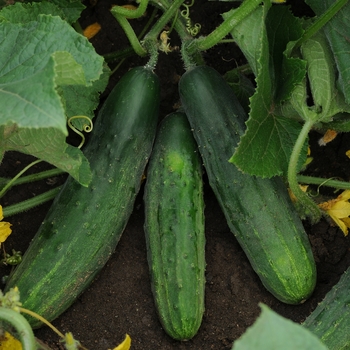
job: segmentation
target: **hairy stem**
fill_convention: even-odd
[[[297,199],[297,203],[302,209],[302,216],[306,215],[314,223],[320,219],[321,215],[321,211],[316,204],[306,193],[302,191],[299,185],[297,175],[297,168],[298,162],[302,148],[312,127],[314,123],[312,120],[307,120],[303,126],[301,131],[294,146],[289,162],[288,169],[288,181],[290,189]]]
[[[59,192],[61,188],[62,187],[58,187],[44,193],[18,203],[3,208],[3,216],[6,217],[11,216],[16,214],[33,208],[34,207],[46,202],[55,198],[55,197]]]
[[[41,162],[41,160],[37,160],[35,161],[34,161],[28,165],[23,169],[13,178],[4,186],[0,192],[0,198],[11,188],[16,180],[29,169],[33,166],[40,162]]]

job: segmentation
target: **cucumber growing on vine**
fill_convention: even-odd
[[[133,209],[134,201],[139,190],[143,173],[149,158],[156,133],[160,94],[159,78],[149,69],[144,67],[136,67],[125,74],[113,89],[102,107],[87,145],[83,151],[89,161],[92,173],[92,180],[89,187],[83,187],[70,176],[55,199],[41,226],[23,257],[23,261],[10,276],[6,285],[6,290],[18,286],[23,307],[31,310],[51,321],[64,312],[90,284],[96,275],[100,271],[114,251]],[[32,327],[37,328],[43,324],[30,316],[29,320]]]
[[[187,118],[183,113],[177,112],[166,116],[160,126],[150,160],[144,194],[145,212],[145,232],[147,248],[147,254],[154,298],[159,317],[165,331],[173,338],[179,340],[187,340],[192,338],[197,332],[201,324],[204,308],[205,266],[204,206],[201,161]]]
[[[228,225],[246,254],[253,268],[260,278],[264,286],[280,301],[290,304],[299,304],[306,300],[313,292],[316,282],[316,266],[309,241],[301,221],[289,197],[286,187],[281,178],[264,179],[251,176],[243,173],[233,164],[229,162],[233,152],[245,130],[245,123],[247,116],[230,87],[218,72],[207,66],[197,66],[186,71],[179,81],[179,89],[182,105],[190,123],[201,154],[210,185],[216,196],[226,218]]]

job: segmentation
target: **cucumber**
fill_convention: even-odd
[[[105,264],[115,249],[132,211],[135,198],[140,189],[141,179],[150,155],[156,132],[158,115],[160,90],[158,77],[149,69],[142,67],[136,67],[125,74],[111,92],[101,109],[84,153],[89,161],[92,173],[92,180],[88,188],[80,185],[70,176],[50,208],[42,224],[25,254],[21,263],[10,276],[6,285],[6,290],[18,286],[22,306],[39,314],[50,322],[66,310],[89,285]],[[36,328],[42,325],[40,321],[30,317],[29,321],[32,327]]]
[[[331,350],[339,350],[350,349],[350,334],[349,330],[350,316],[350,266],[343,274],[337,284],[335,284],[322,301],[316,308],[306,319],[302,325],[313,333]]]
[[[151,284],[155,303],[161,323],[165,331],[173,338],[177,340],[187,340],[192,338],[197,332],[201,324],[204,308],[205,266],[204,206],[201,161],[187,118],[183,113],[177,112],[166,116],[160,126],[150,160],[144,194],[145,212],[145,223],[144,227],[147,246],[147,254],[151,279]]]
[[[316,267],[309,241],[301,221],[289,197],[286,187],[281,178],[277,177],[270,179],[257,178],[241,172],[229,161],[245,129],[246,114],[229,86],[218,72],[207,66],[198,66],[187,71],[181,78],[179,84],[179,91],[183,107],[193,130],[210,184],[216,196],[225,216],[230,229],[234,234],[266,289],[281,301],[290,304],[299,304],[306,300],[313,292],[316,281]]]

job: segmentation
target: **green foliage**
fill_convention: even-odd
[[[2,137],[0,144],[0,158],[9,149],[32,155],[46,161],[67,172],[82,184],[86,186],[90,181],[91,176],[88,162],[80,150],[66,143],[67,129],[67,118],[76,115],[85,115],[93,119],[93,112],[99,102],[99,93],[104,90],[108,79],[108,69],[104,68],[103,58],[97,54],[87,39],[73,29],[67,21],[59,16],[68,17],[73,21],[78,15],[51,3],[42,2],[30,4],[17,3],[0,10],[0,33],[4,39],[0,44],[1,55],[0,62],[0,106],[7,106],[0,111],[0,130]],[[86,98],[77,98],[77,94]]]
[[[297,139],[301,131],[303,120],[312,120],[315,127],[322,128],[324,123],[333,122],[334,116],[340,116],[337,123],[332,123],[333,127],[339,126],[343,131],[347,130],[349,123],[343,121],[344,113],[349,113],[350,107],[346,104],[347,96],[343,96],[342,91],[346,94],[346,88],[338,89],[344,81],[347,73],[339,57],[339,64],[334,65],[334,59],[338,62],[333,43],[327,28],[342,26],[347,27],[344,17],[347,6],[325,26],[326,36],[320,31],[309,39],[296,45],[314,21],[307,21],[294,17],[287,6],[270,6],[266,3],[251,14],[231,31],[232,36],[245,55],[256,79],[256,90],[250,101],[250,111],[246,131],[237,149],[233,151],[232,162],[245,172],[262,177],[271,177],[275,175],[287,175],[290,157]],[[306,158],[307,138],[300,154],[296,171],[300,170]],[[310,83],[313,105],[308,101],[307,83]],[[349,53],[350,44],[342,41],[342,49]],[[334,35],[336,44],[340,42],[344,35]],[[340,81],[335,80],[339,73]],[[228,14],[222,16],[227,19]]]
[[[279,315],[262,303],[260,306],[262,312],[253,325],[245,332],[241,338],[234,342],[232,350],[278,350],[282,349],[287,350],[293,350],[297,349],[302,350],[327,350],[327,348],[318,338],[305,328],[300,325],[289,320]]]

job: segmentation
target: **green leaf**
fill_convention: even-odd
[[[303,34],[302,21],[298,18],[292,15],[288,7],[284,6],[273,6],[269,11],[266,20],[266,27],[269,44],[269,48],[271,63],[270,64],[274,89],[274,104],[279,103],[281,101],[288,99],[295,86],[302,81],[306,73],[306,63],[301,59],[293,57],[287,57],[286,52],[289,42],[296,40]]]
[[[18,129],[13,126],[4,129],[4,135],[0,135],[0,140],[3,140],[0,144],[0,149],[15,150],[25,154],[32,155],[49,163],[67,172],[80,183],[86,187],[91,181],[91,174],[88,161],[83,154],[80,149],[69,145],[65,142],[65,137],[61,132],[54,128],[22,128]]]
[[[332,60],[326,43],[323,36],[318,33],[302,44],[301,49],[302,56],[307,62],[308,77],[313,99],[314,109],[319,116],[318,119],[323,118],[323,119],[329,116],[329,110],[333,99],[335,95],[335,73]]]
[[[250,97],[254,94],[255,88],[251,80],[244,75],[237,69],[234,69],[227,72],[226,73],[224,78],[233,90],[240,103],[245,110],[248,116],[249,110],[249,106],[250,102],[249,101]]]
[[[64,20],[71,24],[77,21],[85,7],[79,0],[51,0],[50,2],[46,1],[35,2],[25,3],[17,2],[12,5],[4,7],[1,11],[0,16],[0,20],[3,21],[5,20],[14,23],[26,23],[35,20],[39,14],[43,14],[55,16],[60,16]]]
[[[65,102],[65,107],[67,118],[74,116],[86,116],[92,120],[95,116],[94,112],[96,108],[100,101],[98,92],[104,91],[109,79],[110,74],[110,70],[108,66],[104,66],[103,72],[99,80],[95,81],[92,85],[87,87],[80,85],[67,85],[61,87],[61,95]],[[86,124],[86,120],[82,119],[74,119],[72,123],[76,129],[82,130]]]
[[[0,125],[5,126],[4,133],[4,138],[0,144],[0,155],[10,149],[37,156],[68,172],[79,181],[87,185],[86,165],[87,161],[80,150],[75,150],[73,154],[65,140],[67,134],[66,115],[66,99],[72,100],[75,96],[69,95],[69,87],[78,86],[81,95],[93,96],[92,101],[85,109],[80,106],[81,115],[91,114],[98,103],[99,92],[103,90],[107,83],[105,75],[103,81],[98,81],[103,71],[103,58],[97,54],[88,40],[78,33],[66,22],[59,17],[54,17],[50,15],[38,15],[36,21],[32,21],[22,24],[12,23],[5,21],[0,24],[0,34],[3,39],[0,44],[0,106],[7,106],[0,111]],[[52,137],[56,138],[55,147],[51,147]],[[40,157],[36,150],[41,148]],[[34,145],[33,149],[25,145]],[[45,147],[43,142],[48,143]],[[46,135],[55,135],[50,137]]]
[[[40,65],[31,75],[22,73],[23,69],[15,67],[1,70],[0,74],[0,125],[7,125],[15,124],[18,128],[29,128],[50,127],[58,129],[63,135],[67,135],[66,122],[64,111],[61,101],[55,89],[55,85],[54,80],[55,76],[54,69],[54,60],[49,57],[44,66]],[[21,33],[6,31],[8,41]],[[0,58],[0,64],[5,65]],[[0,24],[0,33],[2,28]],[[18,70],[21,71],[16,74]]]
[[[324,31],[332,51],[338,72],[339,76],[337,84],[345,97],[345,101],[350,105],[350,71],[349,66],[350,44],[349,38],[350,28],[350,3],[348,2],[324,27]],[[325,0],[321,1],[317,0],[306,0],[306,2],[318,16],[326,12],[329,7],[334,3],[334,0]]]
[[[57,51],[52,54],[55,62],[55,73],[56,75],[55,80],[56,84],[61,86],[64,85],[86,85],[85,74],[82,66],[78,64],[70,53],[66,51]]]
[[[327,348],[318,338],[305,328],[298,324],[279,315],[265,305],[260,303],[260,305],[262,312],[253,325],[244,333],[242,337],[234,342],[232,350],[296,350],[327,350]]]
[[[65,16],[63,11],[57,6],[55,4],[44,1],[39,3],[28,3],[28,4],[17,2],[12,5],[4,7],[0,12],[0,21],[7,21],[13,23],[23,24],[37,19],[38,15],[43,14],[57,16],[59,16],[64,19]]]
[[[231,33],[233,37],[245,55],[256,77],[256,90],[250,101],[250,112],[246,132],[242,137],[238,146],[230,160],[240,169],[244,172],[261,177],[271,177],[287,173],[289,158],[301,127],[296,121],[287,119],[275,113],[275,96],[279,94],[283,80],[280,76],[283,69],[284,58],[283,54],[289,40],[295,39],[302,31],[298,21],[296,21],[287,8],[278,6],[270,8],[263,6],[255,11],[241,24],[236,27]],[[294,75],[290,74],[289,90],[284,91],[284,96],[290,94],[295,85],[300,81],[302,75],[298,74]],[[285,31],[286,23],[298,25],[297,29]],[[307,148],[304,146],[304,155],[300,161],[300,168],[306,156]]]

